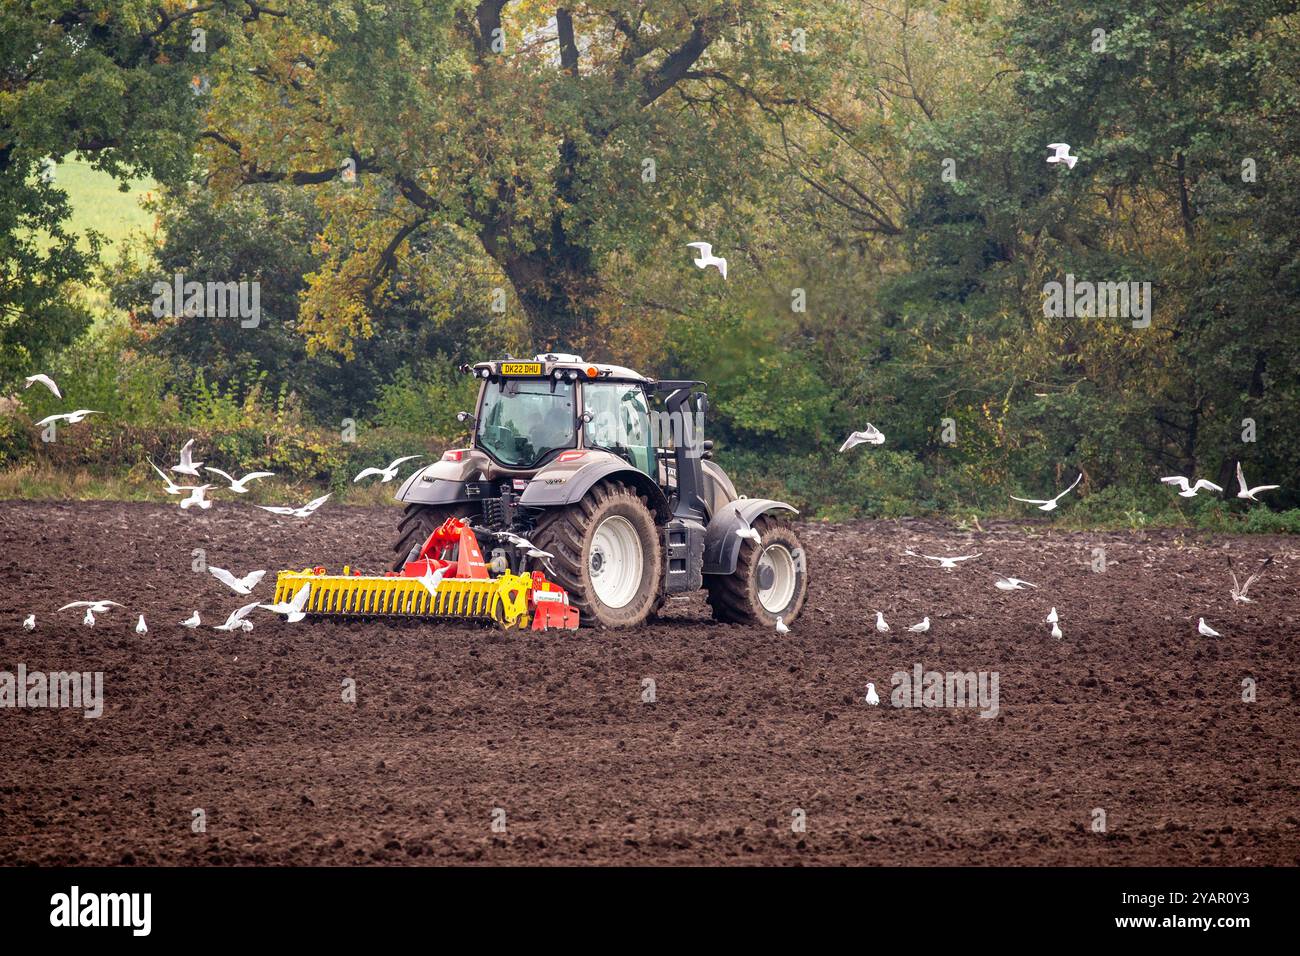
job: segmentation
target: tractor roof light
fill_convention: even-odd
[[[481,368],[478,373],[480,378],[487,379],[491,376],[491,372],[490,368]]]
[[[574,381],[578,378],[578,374],[576,370],[571,370],[567,372],[567,377],[569,381]]]
[[[599,373],[599,369],[594,366],[590,366],[586,369],[586,373],[588,377],[594,379],[598,377]]]
[[[557,381],[562,379],[564,376],[564,371],[561,369],[556,369],[553,374],[553,376]]]

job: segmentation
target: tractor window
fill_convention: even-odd
[[[501,383],[494,382],[487,385],[480,411],[477,437],[478,445],[507,467],[528,468],[535,467],[543,456],[557,449],[575,447],[576,440],[573,383],[531,379],[508,379]]]
[[[635,384],[612,382],[593,382],[584,384],[584,412],[592,415],[592,420],[584,426],[585,443],[588,447],[597,446],[624,456],[638,469],[650,475],[654,460],[649,414],[643,389]]]

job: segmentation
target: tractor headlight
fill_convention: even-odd
[[[556,369],[553,374],[553,376],[557,381],[563,379],[564,375],[564,371],[560,369]]]

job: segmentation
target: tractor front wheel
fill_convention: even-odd
[[[538,521],[531,539],[538,548],[554,556],[548,559],[535,559],[534,569],[541,570],[568,592],[570,602],[580,609],[582,623],[611,627],[637,626],[645,622],[658,601],[663,561],[658,531],[646,500],[629,487],[613,480],[598,483],[578,503],[546,513]]]

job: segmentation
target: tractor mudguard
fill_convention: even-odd
[[[668,501],[663,492],[651,478],[619,457],[605,452],[592,450],[587,452],[580,458],[562,462],[558,460],[539,471],[529,482],[519,500],[520,506],[532,508],[549,508],[566,506],[581,500],[593,485],[606,478],[615,478],[633,487],[640,493],[646,495],[652,510],[662,517],[667,517],[670,511]]]
[[[729,502],[714,515],[706,527],[703,570],[705,574],[733,574],[736,568],[739,550],[744,541],[735,533],[751,527],[752,521],[764,513],[775,511],[783,511],[798,515],[798,511],[786,503],[769,499],[755,499],[742,498]]]
[[[467,489],[467,482],[477,477],[478,470],[476,462],[468,458],[460,462],[442,460],[432,463],[418,470],[408,477],[395,494],[395,500],[421,504],[446,504],[474,500]]]

